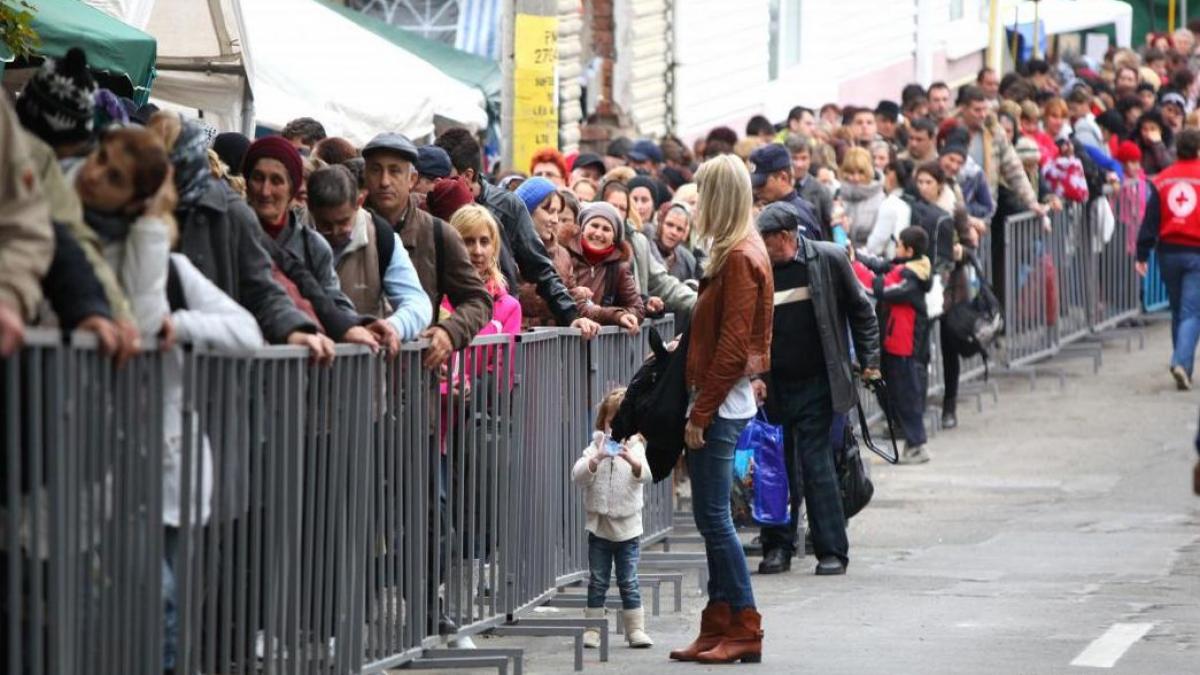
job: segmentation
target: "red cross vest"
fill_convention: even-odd
[[[1200,247],[1200,160],[1181,160],[1161,172],[1152,179],[1158,192],[1160,207],[1159,241],[1169,243],[1195,247]]]

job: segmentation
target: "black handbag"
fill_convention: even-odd
[[[857,514],[870,503],[874,493],[874,485],[867,473],[865,462],[860,451],[857,438],[854,434],[851,425],[847,424],[844,429],[844,437],[842,451],[835,456],[835,467],[842,499],[844,517],[848,519]],[[876,446],[871,436],[866,417],[861,405],[856,405],[859,426],[863,441],[867,448],[891,464],[897,464],[900,458],[896,444],[893,420],[885,406],[885,417],[891,439],[892,453],[888,453]],[[886,400],[887,395],[885,382],[880,379],[868,382],[867,386]]]
[[[685,331],[674,350],[668,351],[657,331],[652,326],[649,330],[649,342],[653,353],[635,374],[627,386],[625,396],[612,422],[612,436],[617,442],[640,432],[645,440],[646,456],[655,484],[669,476],[684,448],[684,435],[687,419],[688,394],[686,384],[686,365],[690,329]]]
[[[984,277],[982,270],[975,256],[969,253],[966,260],[975,270],[980,282],[979,293],[971,300],[953,305],[942,318],[948,334],[954,342],[954,351],[961,356],[968,358],[978,354],[983,356],[986,368],[990,348],[1003,328],[1003,312],[999,301]]]
[[[835,464],[842,501],[844,517],[848,520],[868,505],[874,493],[874,486],[867,473],[851,424],[844,425],[842,451],[838,453]]]

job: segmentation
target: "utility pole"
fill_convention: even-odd
[[[503,167],[524,169],[534,151],[543,147],[558,147],[558,89],[557,0],[505,0],[502,15],[502,59],[501,162]]]

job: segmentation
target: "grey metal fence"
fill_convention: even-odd
[[[1056,309],[1056,315],[1052,316],[1055,340],[1060,344],[1077,340],[1091,331],[1089,300],[1092,289],[1091,281],[1094,270],[1093,252],[1094,246],[1090,225],[1085,217],[1086,209],[1078,204],[1070,204],[1060,211],[1054,213],[1051,218],[1052,230],[1049,240],[1058,288],[1057,308],[1047,308],[1050,312]]]
[[[1044,229],[1042,217],[1032,212],[1009,217],[1006,222],[1005,279],[1006,284],[1004,362],[1011,366],[1018,366],[1051,356],[1058,349],[1052,327],[1057,321],[1058,310],[1057,269],[1050,233]]]
[[[1071,204],[1050,214],[1049,228],[1044,227],[1042,218],[1031,212],[1010,216],[1006,222],[1004,261],[1005,332],[996,355],[1001,367],[1017,369],[1053,356],[1064,347],[1113,328],[1138,316],[1143,310],[1144,285],[1134,272],[1136,223],[1118,210],[1129,206],[1118,200],[1103,197],[1113,212],[1113,219],[1102,218],[1096,205]],[[931,328],[931,354],[927,395],[936,396],[943,392],[939,329],[936,321]],[[960,383],[979,381],[986,373],[982,359],[978,356],[962,361]],[[860,386],[859,396],[869,420],[882,420],[882,413],[872,395]],[[991,237],[984,235],[977,252],[986,279],[990,281]]]
[[[1087,221],[1096,265],[1094,284],[1096,291],[1090,307],[1090,328],[1097,331],[1111,328],[1140,314],[1142,310],[1140,293],[1143,283],[1136,273],[1133,263],[1136,257],[1136,220],[1121,213],[1121,208],[1126,208],[1130,205],[1116,198],[1109,200],[1113,215],[1108,228],[1095,210],[1089,212]]]
[[[100,672],[149,673],[161,671],[162,638],[159,572],[162,563],[163,409],[163,355],[153,352],[141,353],[119,370],[97,350],[94,340],[80,338],[66,346],[57,332],[31,331],[20,355],[0,362],[0,406],[4,408],[3,449],[3,499],[0,503],[0,565],[4,570],[5,595],[0,663],[8,673],[51,673]]]
[[[590,343],[565,328],[477,339],[437,374],[421,367],[421,344],[407,344],[394,361],[343,345],[332,368],[314,367],[303,350],[281,346],[230,354],[197,348],[144,353],[117,369],[85,340],[64,346],[58,333],[33,331],[21,355],[1,361],[4,471],[0,539],[5,590],[1,663],[11,673],[158,672],[166,645],[179,672],[378,672],[418,657],[448,630],[462,636],[500,626],[588,573],[582,496],[569,482],[569,469],[590,437],[596,405],[612,387],[626,384],[649,353],[647,339],[608,328]],[[1050,232],[1033,213],[1007,219],[1004,364],[1013,368],[1052,355],[1065,344],[1134,316],[1140,306],[1129,234],[1120,223],[1109,233],[1079,208],[1058,214]],[[650,543],[669,534],[673,518],[671,482],[646,487],[643,540]],[[982,374],[976,362],[964,364],[964,381]],[[653,322],[667,338],[674,332],[670,318]],[[930,372],[930,391],[941,390],[940,368]],[[874,399],[862,393],[867,412],[879,416]],[[930,361],[940,362],[935,335]]]

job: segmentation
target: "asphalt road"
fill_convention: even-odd
[[[1073,673],[1102,672],[1166,675],[1200,673],[1200,498],[1189,493],[1199,394],[1176,392],[1165,368],[1169,339],[1165,324],[1147,327],[1145,349],[1127,353],[1125,341],[1107,343],[1100,374],[1093,374],[1090,359],[1055,362],[1067,374],[1064,390],[1053,376],[1039,379],[1033,391],[1025,378],[999,377],[1000,402],[987,398],[980,414],[971,400],[960,403],[960,428],[937,435],[929,445],[932,462],[921,467],[874,465],[875,501],[851,523],[851,564],[845,577],[815,577],[812,557],[797,561],[789,574],[752,577],[766,633],[762,666],[740,666],[755,672],[845,674]],[[589,650],[584,673],[659,673],[722,669],[668,662],[667,651],[691,640],[703,601],[689,577],[689,594],[679,615],[665,601],[662,616],[648,618],[648,630],[657,643],[651,650],[631,650],[616,635],[608,664]],[[525,673],[570,673],[572,644],[564,638],[482,639],[478,646],[525,646]]]

